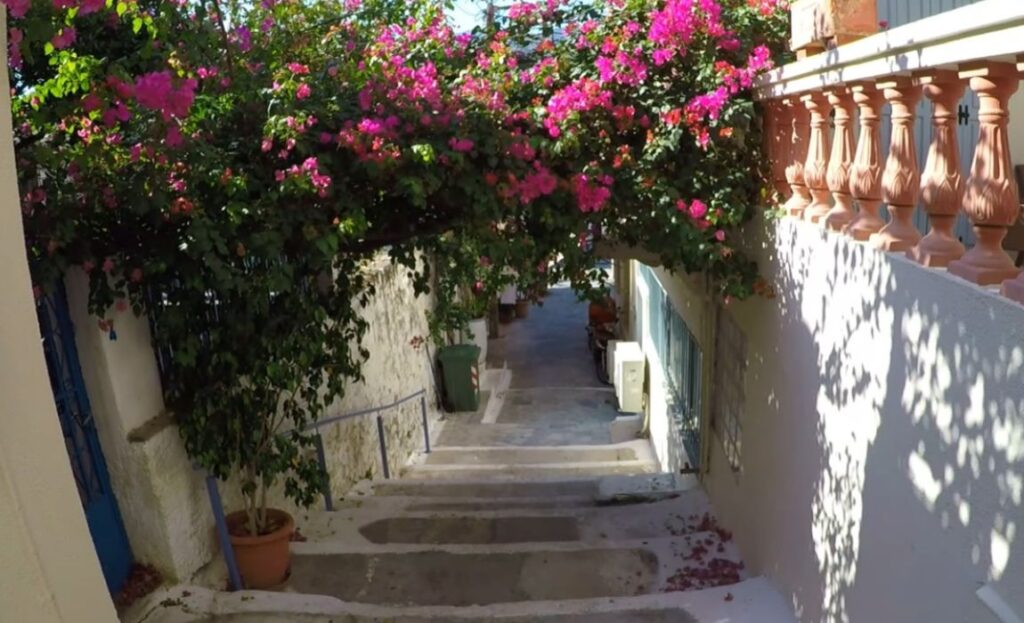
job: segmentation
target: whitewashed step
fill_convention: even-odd
[[[378,505],[337,510],[333,512],[317,511],[305,513],[296,518],[299,529],[306,539],[317,542],[336,541],[344,543],[379,544],[405,543],[468,544],[571,541],[592,542],[627,539],[655,538],[667,535],[678,535],[699,530],[704,517],[710,517],[710,506],[702,489],[692,489],[658,501],[600,506],[571,505],[540,508],[492,508],[480,510],[410,510],[401,498],[378,498]]]
[[[425,465],[458,465],[467,466],[490,465],[524,465],[570,463],[574,464],[593,463],[636,462],[640,461],[652,463],[656,460],[649,443],[644,439],[617,444],[588,446],[510,447],[499,447],[477,446],[436,448],[432,453],[418,456],[415,463]]]
[[[443,505],[462,500],[470,504],[510,503],[515,498],[522,499],[522,506],[542,505],[546,499],[555,504],[566,502],[590,504],[607,504],[620,501],[652,500],[700,487],[695,477],[664,473],[655,474],[584,476],[542,478],[526,481],[497,481],[491,478],[483,479],[460,478],[440,481],[398,479],[391,480],[362,481],[344,498],[335,502],[338,507],[360,507],[368,505],[390,504],[389,498],[403,498],[407,507],[434,503]]]
[[[485,479],[495,481],[521,481],[548,478],[560,478],[586,476],[627,475],[657,473],[658,467],[655,463],[640,461],[612,461],[608,462],[560,463],[540,463],[527,465],[483,464],[470,467],[459,465],[412,465],[401,474],[404,479],[427,480],[460,479]]]
[[[734,583],[746,578],[735,544],[714,530],[662,538],[613,541],[597,544],[573,542],[470,545],[415,545],[399,544],[362,546],[338,542],[305,542],[292,544],[292,574],[287,589],[299,593],[327,595],[351,602],[401,606],[464,606],[516,602],[629,596],[674,590],[703,588],[711,583]]]
[[[796,623],[796,619],[783,596],[763,577],[755,577],[732,585],[699,590],[624,597],[511,603],[464,607],[389,607],[345,602],[328,596],[257,591],[219,592],[196,586],[180,586],[160,589],[143,600],[121,618],[126,623],[278,623],[285,621],[292,623],[425,623],[782,623]]]

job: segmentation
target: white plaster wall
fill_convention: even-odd
[[[924,269],[899,256],[880,253],[805,223],[787,220],[751,224],[751,240],[763,272],[775,282],[779,296],[733,304],[729,309],[749,339],[741,475],[730,471],[718,439],[711,438],[711,466],[705,482],[718,514],[734,532],[752,572],[768,574],[789,597],[801,622],[995,622],[973,592],[990,581],[1020,614],[1024,614],[1024,307],[938,271]]]
[[[686,465],[700,462],[700,457],[687,457],[677,425],[669,416],[670,390],[664,372],[664,364],[656,348],[651,329],[647,322],[651,300],[647,282],[638,272],[641,266],[637,260],[630,260],[630,276],[626,281],[629,291],[620,304],[630,309],[629,338],[639,343],[646,357],[648,385],[645,412],[650,438],[662,470],[676,472]],[[708,340],[710,324],[707,320],[706,301],[700,279],[659,268],[652,268],[672,305],[680,315],[706,355],[702,360],[705,379],[709,374]],[[706,396],[701,405],[710,404]]]
[[[123,312],[110,311],[106,317],[113,320],[117,339],[112,341],[97,325],[97,318],[88,313],[88,279],[82,271],[73,269],[65,281],[81,366],[111,480],[135,559],[153,565],[170,581],[186,581],[214,556],[213,521],[201,474],[193,470],[170,414],[165,412],[158,371],[147,320],[135,316],[130,310]]]
[[[0,408],[0,561],[0,619],[7,621],[109,623],[118,620],[107,592],[72,475],[48,379],[34,306],[25,249],[14,161],[9,92],[5,87],[0,90],[0,289],[5,293],[0,298]],[[5,12],[0,8],[0,84],[8,85]]]

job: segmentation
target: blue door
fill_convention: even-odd
[[[59,419],[77,488],[108,588],[112,594],[120,590],[128,576],[133,560],[127,537],[110,483],[83,380],[74,338],[74,334],[63,287],[58,285],[54,290],[39,297],[36,302],[44,352]]]

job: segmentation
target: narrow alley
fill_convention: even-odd
[[[293,572],[282,592],[213,593],[201,589],[164,597],[163,607],[150,608],[148,621],[394,621],[403,623],[500,621],[570,623],[691,622],[770,623],[794,621],[782,597],[762,578],[750,578],[728,530],[720,527],[696,478],[660,472],[648,440],[637,438],[614,442],[612,428],[618,413],[613,389],[599,384],[585,338],[586,308],[568,288],[556,288],[525,318],[503,326],[504,336],[490,342],[480,410],[446,415],[431,453],[417,455],[396,480],[363,481],[333,512],[311,511],[296,520],[306,541],[292,543]]]

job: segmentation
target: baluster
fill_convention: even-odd
[[[783,102],[791,110],[791,125],[789,159],[789,163],[785,171],[787,181],[791,189],[791,195],[784,207],[788,214],[797,217],[802,216],[804,210],[811,202],[811,196],[804,182],[804,163],[808,149],[809,125],[809,111],[796,99],[788,98]]]
[[[1007,101],[1018,88],[1018,77],[1014,64],[988,62],[963,69],[958,76],[970,79],[970,86],[979,96],[980,131],[964,196],[963,207],[970,219],[977,239],[974,247],[966,252],[960,259],[950,262],[948,269],[950,273],[981,285],[992,285],[1015,277],[1019,272],[1001,246],[1009,228],[1019,217],[1018,188],[1015,180],[1009,146]]]
[[[882,196],[881,182],[882,168],[880,133],[881,108],[883,104],[883,95],[873,84],[862,84],[851,85],[852,96],[859,109],[860,125],[860,132],[850,176],[850,192],[855,199],[859,210],[844,232],[858,241],[864,241],[882,228],[884,224],[879,215]]]
[[[935,70],[918,76],[917,80],[923,87],[924,94],[933,102],[932,126],[933,134],[921,180],[921,201],[928,215],[931,230],[914,248],[907,252],[908,257],[925,266],[934,267],[944,267],[964,254],[965,248],[954,236],[953,231],[964,194],[964,183],[960,168],[957,132],[957,106],[965,90],[965,85],[955,71]]]
[[[885,99],[891,104],[891,131],[890,148],[882,179],[883,197],[888,205],[890,220],[879,232],[870,237],[871,243],[876,247],[885,251],[906,251],[914,247],[922,237],[912,220],[920,189],[920,176],[917,158],[914,131],[916,108],[921,96],[921,88],[907,77],[898,77],[880,82],[878,86],[883,90]]]
[[[816,223],[825,217],[831,208],[831,194],[828,187],[827,176],[830,149],[829,114],[831,107],[824,93],[816,92],[800,98],[810,114],[810,133],[807,156],[804,167],[804,181],[812,197],[811,204],[804,210],[803,219]]]
[[[774,119],[770,141],[772,148],[772,181],[776,190],[781,197],[788,199],[793,194],[786,178],[787,159],[789,151],[790,134],[792,130],[792,115],[790,107],[785,105],[781,101],[775,100],[769,112]]]
[[[855,105],[850,91],[844,87],[826,92],[830,104],[835,112],[834,119],[835,128],[827,175],[827,182],[836,204],[826,215],[825,224],[828,229],[839,231],[849,224],[856,214],[853,208],[853,197],[850,193],[850,182],[854,151],[854,142],[852,124]]]

